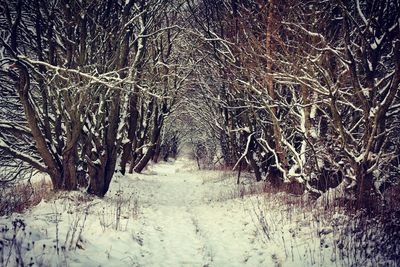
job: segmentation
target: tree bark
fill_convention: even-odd
[[[30,79],[28,69],[20,63],[16,63],[15,66],[18,70],[20,75],[18,84],[17,88],[20,99],[23,106],[25,115],[34,140],[36,148],[43,160],[48,169],[47,168],[47,172],[50,176],[52,181],[54,190],[60,190],[63,186],[61,176],[62,178],[61,171],[54,159],[46,143],[46,141],[39,127],[39,124],[37,120],[36,113],[32,105],[29,100]]]
[[[157,106],[156,105],[154,118],[154,123],[151,140],[150,139],[151,144],[146,153],[140,160],[136,166],[134,167],[134,171],[138,173],[142,173],[140,172],[145,168],[148,163],[153,157],[155,153],[156,145],[160,137],[161,131],[163,124],[163,120],[162,115],[163,114],[159,115],[159,111]]]
[[[273,69],[273,53],[275,48],[272,40],[272,36],[275,32],[276,28],[275,4],[275,0],[270,0],[269,5],[269,9],[266,24],[267,22],[266,42],[267,64],[266,63],[267,79],[267,83],[268,93],[273,103],[270,109],[273,126],[273,133],[274,147],[279,159],[279,164],[283,165],[282,168],[286,169],[288,164],[286,157],[286,154],[281,144],[282,135],[278,117],[277,112],[277,108],[273,105],[275,105],[276,96],[274,86],[273,75],[272,77]]]
[[[128,142],[124,144],[123,145],[120,166],[120,170],[122,174],[125,174],[126,170],[126,164],[132,159],[133,155],[133,149],[134,149],[133,145],[134,141],[137,137],[136,136],[137,125],[138,119],[139,114],[137,110],[137,97],[138,96],[134,95],[130,97],[129,102],[130,100],[129,107],[128,129]]]

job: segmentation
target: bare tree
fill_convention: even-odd
[[[160,85],[172,76],[160,71],[162,62],[157,59],[166,55],[176,37],[172,32],[175,26],[171,23],[165,25],[169,1],[129,1],[122,3],[111,1],[74,2],[42,1],[21,1],[2,3],[2,16],[0,20],[2,25],[1,40],[4,47],[1,60],[2,73],[6,75],[1,84],[10,92],[15,100],[8,110],[21,113],[14,122],[8,117],[2,117],[1,127],[10,129],[2,133],[0,147],[3,154],[22,161],[38,170],[49,174],[55,190],[73,190],[88,183],[88,192],[101,196],[106,193],[115,171],[119,153],[130,154],[131,146],[134,151],[139,147],[132,147],[133,143],[137,144],[138,122],[146,120],[146,114],[153,114],[151,131],[144,131],[140,139],[157,143],[169,106],[173,103],[174,93],[168,95],[169,85],[162,89]],[[139,158],[140,166],[137,170],[143,169],[151,155],[147,155],[145,159]],[[142,106],[142,114],[138,112],[138,103],[147,104]],[[147,70],[151,73],[146,77],[142,72]],[[152,74],[164,76],[150,79]],[[166,40],[161,40],[161,36],[167,36]],[[32,147],[31,138],[35,141]]]

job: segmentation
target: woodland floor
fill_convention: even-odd
[[[234,174],[220,171],[198,171],[193,161],[183,158],[175,161],[151,166],[142,174],[117,175],[105,199],[87,198],[84,193],[66,193],[53,196],[23,214],[14,214],[8,217],[0,217],[1,239],[6,242],[0,252],[0,266],[14,266],[22,262],[27,266],[112,266],[265,266],[349,266],[357,263],[364,257],[354,241],[347,249],[338,250],[341,222],[347,219],[342,213],[334,213],[327,222],[307,211],[279,205],[269,205],[276,199],[257,194],[253,184],[236,186]],[[253,188],[253,194],[241,197],[249,188]],[[371,263],[382,262],[380,257],[375,257]]]
[[[250,210],[246,211],[241,200],[225,200],[233,193],[229,189],[232,185],[230,180],[224,180],[219,173],[208,171],[195,171],[195,163],[185,159],[180,159],[172,163],[163,163],[153,166],[145,175],[132,175],[128,177],[134,182],[121,181],[127,177],[121,177],[116,181],[123,187],[133,186],[138,195],[140,214],[132,227],[136,233],[136,239],[141,245],[134,251],[127,249],[127,262],[141,266],[265,266],[265,261],[271,259],[262,241],[258,238],[257,229],[251,218]]]

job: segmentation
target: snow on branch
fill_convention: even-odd
[[[40,171],[45,172],[47,172],[47,168],[40,162],[36,159],[24,153],[22,153],[14,149],[8,145],[0,138],[0,150],[2,150],[6,152],[8,154],[12,156],[29,164]]]
[[[255,132],[254,132],[248,136],[245,150],[242,154],[241,156],[234,166],[232,170],[235,170],[237,166],[246,155],[248,154],[251,141],[252,137],[254,136]]]
[[[129,77],[123,79],[119,78],[118,72],[116,71],[105,73],[98,76],[83,72],[76,69],[59,67],[43,61],[35,60],[29,58],[23,55],[19,55],[18,58],[32,65],[40,65],[52,70],[57,73],[62,72],[75,74],[88,79],[94,84],[100,84],[110,89],[113,89],[125,91],[131,91],[123,87],[125,85],[133,85],[140,89],[145,93],[154,97],[162,99],[166,98],[165,96],[161,96],[157,94],[151,92],[144,87],[140,86]],[[111,75],[113,74],[117,74],[117,77]]]

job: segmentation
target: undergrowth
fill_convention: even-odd
[[[361,210],[355,210],[348,206],[339,204],[321,205],[325,201],[319,202],[312,201],[303,196],[297,196],[282,192],[266,192],[258,196],[253,203],[254,220],[264,241],[269,244],[276,243],[280,249],[271,256],[282,261],[286,261],[305,264],[309,266],[324,266],[328,265],[343,266],[400,266],[400,210],[396,207],[384,207],[378,212],[373,213]]]
[[[41,181],[33,183],[20,183],[6,187],[0,188],[0,216],[8,215],[15,212],[18,213],[22,213],[28,209],[39,204],[42,199],[49,198],[51,197],[52,186],[50,182],[43,179]]]
[[[256,182],[250,177],[242,176],[239,184],[235,184],[236,177],[235,173],[226,171],[218,176],[203,176],[203,183],[221,183],[225,185],[224,190],[215,195],[215,192],[210,192],[210,201],[224,201],[243,198],[252,203],[252,216],[260,237],[271,250],[270,255],[276,266],[292,265],[313,266],[400,266],[400,205],[398,192],[389,191],[381,202],[376,203],[374,211],[357,209],[352,199],[336,198],[329,194],[323,195],[318,201],[306,194],[293,194],[291,188],[274,188],[264,182]]]

